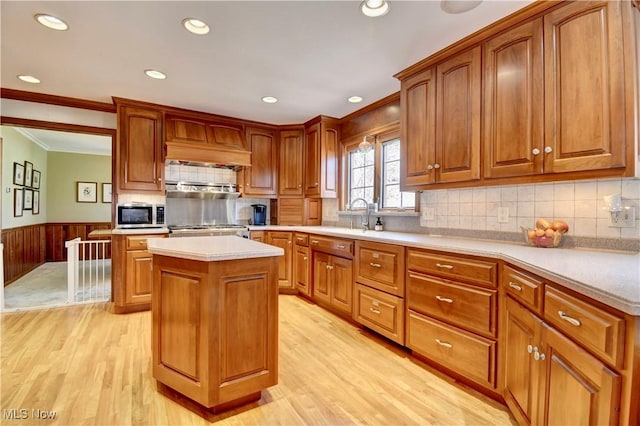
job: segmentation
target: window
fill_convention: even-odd
[[[397,131],[388,134],[376,136],[371,148],[363,150],[359,149],[357,143],[347,144],[347,159],[346,163],[348,167],[347,180],[347,205],[357,198],[363,198],[371,203],[377,202],[382,209],[404,209],[415,210],[416,202],[416,193],[400,191],[400,141]],[[363,203],[357,203],[353,208],[364,208]]]

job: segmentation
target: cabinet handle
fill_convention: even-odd
[[[547,154],[551,153],[553,151],[552,147],[548,146],[547,145],[544,149],[544,152]]]
[[[370,266],[378,268],[382,267],[381,266],[381,264],[377,263],[370,262]]]
[[[443,296],[436,295],[435,297],[438,301],[448,303],[453,303],[453,300],[449,298],[441,297]]]
[[[381,314],[381,311],[373,308],[374,307],[370,307],[369,310],[373,313],[378,315]]]
[[[434,340],[441,346],[447,347],[448,348],[452,348],[453,346],[453,345],[447,342],[444,342],[437,338]]]
[[[453,268],[453,266],[448,264],[444,264],[436,263],[436,265],[438,268],[452,270]]]
[[[508,284],[509,286],[517,291],[522,291],[522,287],[519,285],[515,283],[510,281]]]
[[[316,240],[311,240],[311,244],[312,244],[316,245],[320,243]]]
[[[581,326],[581,321],[578,320],[569,316],[563,311],[558,311],[558,314],[561,319],[568,322],[573,325],[577,327]]]
[[[536,148],[535,147],[532,151],[532,154],[535,156],[539,155],[541,153],[540,149]]]
[[[428,164],[427,167],[428,170],[433,170],[434,166],[430,164]]]
[[[338,243],[337,248],[341,249],[345,249],[346,247],[345,245],[339,244]]]
[[[441,167],[440,164],[436,163],[432,166],[436,169],[439,169]]]
[[[533,351],[533,346],[529,344],[528,346],[527,344],[527,351],[530,355]]]

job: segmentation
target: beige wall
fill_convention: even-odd
[[[0,126],[0,135],[3,139],[2,166],[2,229],[17,227],[47,222],[47,195],[44,189],[48,178],[47,163],[47,152],[11,127]],[[13,184],[13,162],[24,164],[24,160],[32,163],[34,170],[39,170],[41,174],[40,195],[40,213],[35,215],[30,211],[24,211],[22,217],[14,217],[14,189],[24,188]]]
[[[47,163],[49,177],[46,188],[48,199],[47,210],[47,222],[111,222],[111,203],[102,203],[102,183],[111,183],[111,156],[107,156],[54,152],[49,152]],[[78,181],[97,183],[97,203],[80,203],[76,201],[76,189]]]

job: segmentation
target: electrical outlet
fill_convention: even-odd
[[[500,223],[508,223],[509,219],[509,208],[507,207],[500,207],[498,208],[497,217],[497,222]]]
[[[426,221],[431,221],[435,220],[435,208],[427,207],[423,210],[422,214],[422,218]]]
[[[630,206],[625,206],[619,213],[611,215],[611,222],[608,227],[625,228],[630,228],[635,227],[635,220],[636,216],[635,212],[635,208]]]

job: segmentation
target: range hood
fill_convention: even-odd
[[[195,121],[182,117],[175,117],[167,116],[165,120],[166,131],[165,150],[165,160],[174,160],[213,164],[222,166],[235,167],[251,166],[251,151],[246,149],[246,140],[243,127],[231,124]]]

